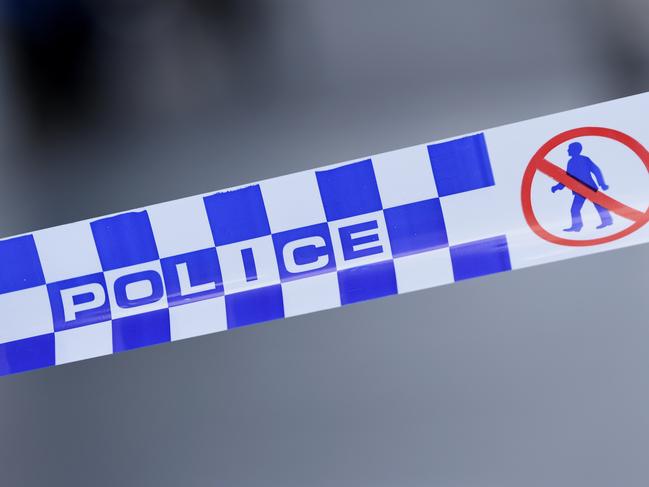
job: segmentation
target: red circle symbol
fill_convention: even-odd
[[[592,136],[608,138],[623,144],[636,154],[649,173],[649,152],[636,140],[628,135],[616,130],[600,127],[582,127],[563,132],[550,139],[533,155],[523,175],[521,194],[522,207],[525,218],[531,229],[540,237],[545,240],[556,244],[570,246],[590,246],[607,243],[624,237],[639,229],[649,221],[649,207],[642,211],[629,207],[600,191],[593,190],[576,179],[571,177],[562,169],[545,159],[551,151],[560,145],[568,141],[579,137]],[[570,239],[552,234],[540,225],[532,207],[531,196],[531,189],[533,178],[538,171],[563,184],[568,188],[580,194],[589,200],[630,221],[630,225],[622,230],[607,236],[582,240]]]

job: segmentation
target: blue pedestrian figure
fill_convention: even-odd
[[[594,191],[598,191],[598,187],[605,191],[610,188],[605,182],[600,168],[588,157],[581,154],[582,150],[582,144],[578,142],[574,142],[569,145],[568,150],[570,158],[567,164],[567,173],[571,176],[590,188]],[[578,232],[582,229],[583,225],[581,214],[581,210],[585,202],[585,197],[573,191],[574,198],[571,208],[572,226],[563,230],[567,232]],[[593,203],[599,214],[602,223],[596,227],[599,229],[612,225],[613,221],[611,215],[607,209],[595,203]],[[564,184],[559,183],[551,188],[552,193],[565,188]],[[597,184],[593,179],[594,174]]]

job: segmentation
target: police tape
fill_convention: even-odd
[[[433,143],[429,143],[248,185],[30,233],[0,241],[0,375],[56,365],[316,311],[649,241],[647,226],[649,197],[649,126],[644,119],[649,110],[648,93]]]

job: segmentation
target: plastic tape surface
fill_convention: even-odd
[[[44,230],[0,241],[0,376],[55,365],[393,295],[649,241],[648,217],[649,189],[649,125],[649,93],[437,142],[429,143],[234,188]]]

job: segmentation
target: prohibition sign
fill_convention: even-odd
[[[637,140],[626,134],[616,130],[600,127],[582,127],[563,132],[555,136],[548,141],[533,155],[523,175],[521,191],[521,199],[524,216],[531,229],[541,238],[552,243],[568,246],[590,246],[602,244],[614,241],[624,237],[638,230],[649,221],[649,206],[643,210],[632,208],[600,191],[594,190],[569,175],[561,168],[547,160],[547,155],[556,147],[568,141],[579,137],[592,136],[602,137],[614,140],[624,145],[637,155],[649,173],[649,152]],[[551,233],[542,227],[533,210],[531,199],[531,188],[533,179],[537,171],[546,175],[589,200],[630,221],[630,225],[624,229],[610,235],[597,238],[581,240],[564,238]]]

